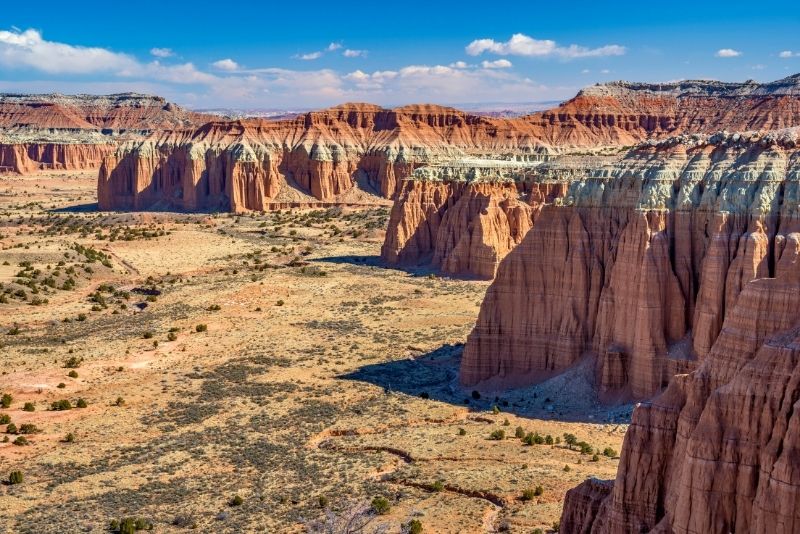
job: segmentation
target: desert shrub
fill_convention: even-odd
[[[560,521],[555,521],[552,525],[551,529],[554,533],[558,533],[560,530]]]
[[[52,402],[51,405],[51,410],[55,411],[59,411],[68,410],[72,408],[70,401],[66,399],[61,400]]]
[[[584,441],[580,441],[575,444],[578,448],[580,450],[581,454],[591,454],[593,449],[592,449],[591,445]]]
[[[68,377],[75,379],[79,376],[77,372],[73,369],[68,373]]]
[[[276,303],[276,306],[282,306],[286,303],[282,300],[278,300]]]
[[[565,464],[563,470],[564,472],[568,472],[572,470],[571,469],[570,466]]]
[[[207,311],[217,311],[221,310],[221,309],[220,305],[216,304],[213,304],[207,308]]]
[[[113,519],[109,525],[109,530],[116,534],[133,534],[137,531],[146,530],[153,530],[153,524],[142,518],[127,517],[119,520]]]
[[[506,418],[503,423],[503,426],[510,426],[510,421]]]
[[[574,434],[566,433],[562,436],[564,437],[564,441],[568,446],[571,450],[574,445],[576,445],[578,441],[577,438]]]
[[[230,506],[240,506],[242,505],[244,501],[242,497],[238,494],[233,496],[229,502]]]
[[[603,451],[603,455],[607,456],[612,458],[617,457],[617,451],[610,447],[606,447]]]
[[[31,423],[20,424],[19,431],[20,434],[34,434],[40,432],[40,431],[36,425]]]
[[[423,531],[422,523],[417,519],[411,519],[405,526],[403,532],[410,534],[421,534]]]
[[[389,513],[391,507],[389,501],[385,497],[381,496],[376,496],[371,503],[371,507],[374,513],[381,515],[385,515]]]
[[[177,339],[177,334],[174,332],[169,332],[167,336],[168,341],[176,341]]]
[[[143,336],[144,339],[150,339],[153,337],[153,333],[149,331],[148,331],[144,333]]]
[[[77,356],[69,356],[64,363],[64,369],[76,369],[82,365],[84,359]]]
[[[9,424],[11,421],[11,419],[9,415],[7,414],[0,414],[0,424]]]
[[[493,431],[490,435],[490,439],[493,440],[504,440],[505,438],[505,431],[501,429],[498,429]]]
[[[63,442],[68,443],[72,443],[75,441],[75,437],[73,433],[69,433],[67,434],[66,434],[63,440]]]
[[[444,485],[443,481],[439,480],[438,480],[433,483],[431,487],[432,491],[436,492],[440,492],[444,490]]]
[[[35,407],[34,403],[30,402],[26,402],[23,407],[23,411],[29,412],[33,412],[35,411]]]
[[[466,435],[467,432],[466,431],[464,428],[459,428],[458,433],[458,435],[462,436]]]
[[[12,471],[9,476],[8,481],[10,485],[15,485],[23,483],[24,479],[24,474],[20,471]]]
[[[84,399],[83,398],[79,398],[76,402],[76,407],[79,408],[86,408],[88,405],[87,401]]]
[[[534,489],[525,489],[523,491],[521,499],[524,501],[529,501],[533,499],[535,495],[535,493]]]
[[[57,385],[57,388],[62,389],[66,388],[66,384],[62,382]]]
[[[543,487],[540,485],[539,485],[535,487],[534,492],[534,496],[541,496],[543,493]]]
[[[208,328],[206,324],[197,324],[195,328],[196,332],[200,333],[201,332],[206,332]]]
[[[493,405],[492,409],[492,413],[496,415],[500,413],[500,410],[498,406],[497,405]]]
[[[115,406],[121,407],[125,405],[125,400],[121,396],[117,398],[114,403]]]
[[[18,430],[17,426],[13,423],[9,423],[6,428],[6,433],[9,434],[15,434],[19,431]]]
[[[318,500],[319,507],[324,509],[328,507],[329,501],[327,497],[323,495],[319,495]]]
[[[518,426],[515,430],[515,437],[519,439],[523,439],[524,438],[526,434],[524,429],[520,426]]]
[[[13,401],[13,397],[9,394],[3,394],[0,398],[0,407],[5,408],[9,408],[11,405]]]
[[[553,437],[549,434],[545,436],[545,444],[549,445],[553,445],[554,441]]]
[[[591,461],[594,462],[598,462],[599,460],[599,456],[597,454],[593,454]]]
[[[18,436],[12,443],[13,445],[20,446],[26,446],[30,444],[29,440],[24,436]]]

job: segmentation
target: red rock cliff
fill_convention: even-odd
[[[217,207],[233,210],[261,210],[284,189],[295,188],[319,200],[331,200],[359,185],[386,198],[393,198],[400,182],[421,164],[469,154],[537,154],[548,150],[534,138],[531,126],[518,120],[484,118],[437,106],[410,106],[389,110],[365,104],[351,104],[299,116],[294,120],[274,121],[247,120],[210,123],[196,130],[152,137],[145,142],[128,144],[106,159],[100,171],[98,193],[101,209],[138,209],[160,203],[187,210]]]
[[[675,373],[690,371],[708,355],[744,288],[753,280],[775,275],[779,242],[785,238],[786,213],[793,209],[798,168],[795,132],[749,139],[729,134],[671,140],[639,148],[616,165],[598,169],[571,183],[563,202],[543,207],[532,230],[502,263],[482,305],[477,323],[466,344],[461,365],[461,383],[470,386],[482,383],[495,388],[527,384],[565,369],[587,353],[595,358],[601,394],[646,399],[658,393]]]
[[[800,531],[800,409],[800,283],[800,225],[797,212],[798,196],[796,185],[789,188],[768,256],[772,276],[746,282],[727,313],[717,338],[696,372],[674,376],[664,394],[636,408],[623,447],[619,469],[611,492],[592,494],[586,483],[568,493],[562,518],[562,532],[612,533],[617,532],[726,533],[730,532],[787,533]]]

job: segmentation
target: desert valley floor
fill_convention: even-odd
[[[548,531],[559,518],[565,492],[589,477],[613,479],[632,406],[602,407],[592,397],[591,370],[582,365],[537,386],[496,395],[459,389],[457,375],[461,346],[473,325],[488,282],[443,278],[433,273],[386,268],[378,259],[389,206],[357,210],[300,210],[253,214],[107,213],[96,211],[96,172],[72,172],[0,177],[0,393],[11,396],[0,415],[6,415],[18,433],[0,433],[0,479],[19,469],[27,483],[0,486],[0,530],[10,532],[103,532],[113,518],[141,517],[162,533],[194,528],[207,532],[300,532],[328,508],[335,513],[384,495],[392,508],[369,526],[397,533],[413,517],[429,532]],[[525,445],[516,428],[553,438],[552,443]],[[566,432],[594,449],[586,455],[562,442]]]

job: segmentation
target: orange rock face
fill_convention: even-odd
[[[108,96],[76,95],[24,95],[0,94],[0,172],[26,173],[41,169],[97,169],[104,157],[112,152],[119,141],[143,136],[155,131],[187,127],[211,120],[212,116],[187,111],[158,97],[128,93]]]
[[[521,121],[480,117],[437,106],[409,106],[391,110],[363,104],[341,106],[324,111],[307,113],[292,120],[276,121],[248,120],[209,123],[198,129],[153,137],[142,143],[128,144],[106,159],[100,173],[98,192],[102,209],[138,209],[160,203],[189,210],[217,207],[233,210],[262,210],[285,188],[295,188],[319,200],[331,200],[353,188],[357,184],[386,198],[393,198],[399,185],[419,165],[440,159],[472,153],[538,154],[548,149],[535,140],[530,125]]]
[[[555,146],[631,145],[646,139],[689,133],[712,133],[723,129],[740,131],[781,129],[800,125],[800,75],[794,75],[781,80],[762,84],[756,82],[732,83],[701,81],[688,81],[660,84],[616,82],[589,87],[583,90],[574,98],[554,109],[534,114],[526,118],[535,126],[541,140]]]
[[[796,172],[796,138],[741,140],[738,136],[720,135],[707,139],[640,148],[617,164],[589,172],[583,179],[572,181],[563,201],[543,207],[532,230],[502,263],[482,305],[476,327],[470,335],[462,357],[461,384],[503,387],[527,384],[563,370],[588,353],[595,357],[601,394],[615,398],[648,399],[663,389],[675,373],[691,371],[708,355],[741,292],[752,280],[774,275],[776,260],[773,254],[782,238],[780,231],[785,212],[793,210]]]
[[[591,493],[586,483],[568,494],[562,518],[562,532],[721,532],[787,533],[800,531],[800,475],[797,458],[800,441],[800,418],[796,409],[800,391],[800,229],[796,212],[784,212],[768,256],[773,276],[746,282],[727,312],[719,334],[696,372],[675,376],[666,391],[652,401],[637,407],[625,440],[617,477],[609,495],[596,494],[591,498],[580,498]],[[797,209],[796,190],[791,201]]]
[[[382,259],[388,263],[398,265],[412,265],[427,264],[446,274],[492,279],[500,262],[523,238],[531,228],[544,203],[552,200],[566,191],[566,184],[517,181],[436,181],[421,179],[412,179],[404,182],[391,212],[386,238],[381,253]]]
[[[0,172],[12,172],[23,174],[42,169],[53,169],[70,170],[98,168],[104,157],[113,152],[115,147],[111,144],[87,144],[43,143],[6,144],[0,143]]]

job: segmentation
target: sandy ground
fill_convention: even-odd
[[[205,532],[301,532],[328,512],[335,517],[384,495],[391,505],[388,514],[371,518],[367,531],[397,532],[414,517],[427,533],[549,530],[560,515],[564,492],[588,477],[614,478],[618,460],[600,454],[597,461],[561,444],[526,445],[513,436],[517,427],[556,438],[570,432],[596,449],[620,449],[631,407],[607,410],[592,399],[590,374],[581,366],[538,387],[504,393],[461,391],[456,380],[461,347],[476,318],[487,283],[446,279],[425,273],[385,268],[377,260],[387,216],[386,208],[330,213],[303,211],[235,216],[226,214],[99,213],[94,210],[94,174],[73,172],[0,177],[0,291],[8,302],[0,304],[0,391],[14,398],[5,413],[17,427],[32,422],[39,432],[27,435],[30,445],[14,446],[15,434],[0,435],[0,479],[19,469],[25,476],[23,484],[0,486],[0,530],[10,532],[104,532],[113,518],[136,516],[152,522],[156,532],[176,532],[193,527]],[[88,406],[54,412],[52,402],[67,399],[73,406],[80,397]],[[72,378],[64,364],[72,358],[81,359]],[[539,486],[542,494],[523,501],[523,491]],[[506,439],[489,439],[496,430],[505,430]],[[75,288],[61,289],[70,277]],[[237,494],[242,505],[230,505]]]

